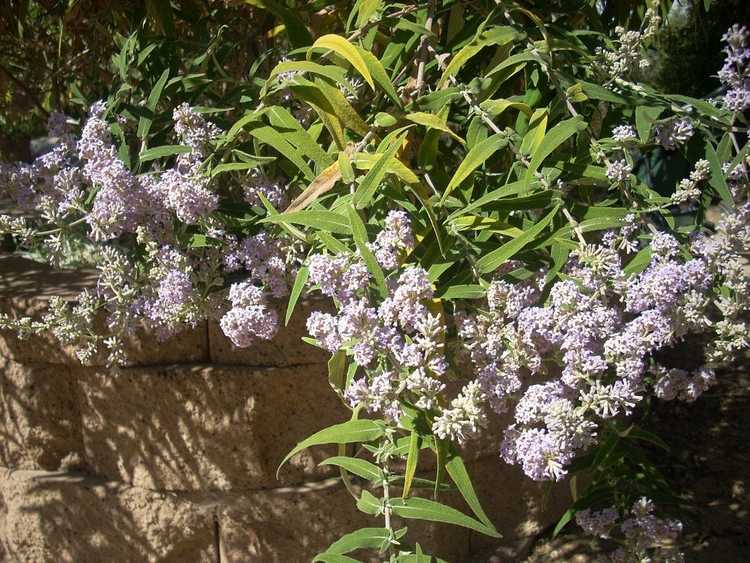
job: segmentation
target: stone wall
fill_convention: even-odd
[[[276,339],[246,350],[235,350],[213,322],[161,344],[148,334],[139,334],[129,342],[131,366],[114,371],[101,365],[81,366],[70,351],[41,336],[21,341],[11,333],[0,333],[0,561],[43,562],[305,562],[345,532],[377,523],[357,510],[352,499],[333,471],[316,465],[333,451],[323,447],[301,452],[275,477],[276,465],[296,443],[318,429],[347,419],[347,411],[327,384],[326,355],[301,342],[306,314],[313,305],[304,303]],[[565,487],[558,487],[543,503],[543,489],[497,459],[495,443],[468,451],[468,466],[488,513],[504,537],[498,542],[461,528],[411,521],[407,523],[417,539],[448,562],[477,561],[489,547],[508,562],[520,560],[532,538],[558,516],[567,500]],[[74,295],[94,279],[85,272],[54,273],[36,263],[9,256],[0,257],[0,311],[23,315],[39,313],[51,295]],[[448,493],[442,500],[466,508]]]

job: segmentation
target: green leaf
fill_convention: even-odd
[[[390,540],[391,536],[391,531],[385,528],[363,528],[345,535],[329,546],[324,555],[329,554],[345,554],[360,549],[379,549],[383,543]]]
[[[343,234],[351,234],[351,229],[348,220],[340,214],[331,211],[317,210],[304,210],[285,213],[267,217],[261,220],[260,223],[265,223],[298,224],[334,233]]]
[[[705,144],[705,154],[710,166],[711,172],[711,176],[708,183],[714,188],[725,204],[734,207],[734,200],[728,187],[726,181],[722,168],[721,163],[713,146],[708,139]]]
[[[380,8],[381,0],[360,0],[357,13],[356,27],[361,27],[368,23],[370,19],[377,11]]]
[[[590,98],[618,104],[627,104],[628,100],[622,96],[611,91],[599,85],[583,81],[580,81],[583,92]]]
[[[383,112],[379,112],[375,115],[374,119],[377,126],[385,128],[392,127],[398,123],[398,119],[390,114]]]
[[[323,461],[318,465],[332,465],[343,468],[349,472],[369,481],[371,481],[377,484],[383,482],[385,477],[381,469],[374,464],[365,460],[346,456],[334,456]]]
[[[360,563],[360,561],[342,554],[323,553],[315,556],[314,562],[327,563]]]
[[[579,117],[560,122],[547,132],[538,148],[533,153],[529,167],[526,172],[524,179],[525,187],[528,187],[534,176],[534,174],[545,159],[558,147],[566,140],[579,131],[583,130],[586,126],[585,122]]]
[[[507,100],[508,99],[490,99],[484,101],[480,104],[480,108],[488,113],[492,117],[497,117],[509,108],[518,110],[530,116],[532,115],[533,111],[528,104],[523,102]]]
[[[416,112],[405,115],[406,119],[419,125],[423,125],[429,129],[436,129],[448,134],[463,144],[464,140],[455,133],[436,115],[423,112]]]
[[[362,76],[371,88],[375,90],[374,83],[367,64],[355,46],[343,37],[333,34],[327,34],[317,39],[308,50],[307,55],[308,61],[312,55],[312,50],[316,48],[324,49],[336,52],[350,63]]]
[[[139,162],[145,162],[169,156],[180,154],[185,154],[191,152],[192,148],[182,145],[165,145],[148,149],[141,152],[139,156]]]
[[[405,134],[401,134],[381,156],[380,155],[375,163],[365,176],[362,182],[355,192],[353,201],[356,208],[361,209],[367,206],[374,196],[378,187],[386,174],[387,166],[391,160],[396,154],[400,148]]]
[[[665,108],[656,106],[637,106],[635,112],[636,130],[637,130],[641,143],[647,143],[650,136],[653,122],[662,114]]]
[[[441,200],[444,201],[454,188],[461,184],[469,175],[486,161],[491,156],[500,149],[506,146],[508,142],[507,135],[500,133],[491,136],[479,143],[471,149],[457,169],[445,190]]]
[[[297,302],[306,284],[309,274],[309,269],[305,266],[301,266],[298,271],[292,288],[290,293],[285,316],[285,326],[288,325]]]
[[[484,297],[486,293],[485,288],[480,285],[471,284],[469,285],[457,285],[449,286],[446,290],[440,297],[443,300],[479,299]]]
[[[340,84],[345,84],[346,80],[346,71],[340,67],[333,65],[322,65],[307,60],[303,61],[283,61],[278,64],[271,70],[264,88],[263,93],[269,83],[277,76],[283,73],[293,72],[308,73],[314,74],[326,77]]]
[[[406,499],[410,496],[412,484],[417,468],[420,446],[420,436],[414,428],[411,433],[407,461],[405,471],[403,490],[402,494],[402,498]]]
[[[231,162],[220,164],[211,169],[210,174],[212,178],[223,173],[244,170],[252,169],[258,166],[256,163],[248,162]]]
[[[482,508],[471,481],[464,463],[460,456],[454,456],[445,466],[446,470],[467,503],[475,515],[485,526],[491,530],[496,531],[494,526]]]
[[[333,443],[338,444],[361,442],[368,442],[380,438],[385,433],[382,424],[372,420],[351,420],[346,422],[328,427],[314,434],[296,445],[286,456],[280,464],[277,470],[277,478],[280,469],[290,458],[299,452],[311,446]]]
[[[288,140],[272,127],[268,126],[263,126],[258,128],[249,130],[249,134],[256,138],[263,143],[269,145],[281,154],[297,167],[305,176],[308,180],[312,180],[316,177],[314,173],[301,156],[299,152]]]
[[[374,80],[383,90],[394,103],[400,108],[402,107],[402,102],[395,89],[383,65],[372,53],[357,46],[358,50],[369,70]]]
[[[548,108],[539,108],[534,111],[529,120],[528,125],[528,130],[524,136],[520,148],[520,152],[524,154],[530,154],[536,150],[544,138],[549,118],[549,112]]]
[[[391,499],[390,504],[393,513],[403,518],[410,519],[416,519],[447,523],[471,529],[492,537],[499,538],[500,534],[484,524],[453,508],[428,499],[414,497],[407,499]]]
[[[491,45],[501,45],[506,44],[514,40],[518,35],[516,31],[511,27],[495,27],[486,31],[473,41],[464,47],[457,53],[453,56],[443,72],[441,77],[438,82],[437,88],[442,89],[446,84],[452,75],[454,77],[465,64],[485,47]]]
[[[301,19],[294,10],[288,8],[282,4],[272,0],[244,0],[248,4],[269,11],[282,20],[290,41],[295,48],[299,48],[308,45],[312,42],[312,36]]]
[[[382,270],[374,255],[368,245],[368,240],[366,228],[356,209],[351,204],[348,208],[348,215],[355,243],[359,252],[369,271],[372,275],[377,285],[382,296],[387,295],[387,289],[385,283],[385,278]]]
[[[147,100],[146,107],[149,111],[149,115],[153,115],[153,114],[160,99],[164,88],[169,76],[169,69],[165,69],[150,92]],[[145,115],[140,117],[137,129],[137,134],[138,138],[143,139],[147,137],[151,127],[153,119]]]
[[[637,253],[628,263],[623,269],[625,274],[630,275],[643,271],[650,263],[652,254],[650,246],[646,246]]]
[[[344,391],[346,387],[347,357],[345,350],[339,350],[332,355],[328,362],[328,374],[329,382],[334,389],[335,390],[340,393]]]
[[[542,219],[522,235],[504,244],[500,247],[489,253],[483,256],[477,261],[476,266],[480,273],[488,273],[494,271],[518,252],[525,246],[532,241],[549,225],[559,209],[559,203]]]
[[[362,512],[372,515],[377,515],[381,513],[382,509],[382,505],[380,500],[367,490],[363,490],[356,504],[357,508]]]

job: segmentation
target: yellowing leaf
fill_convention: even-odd
[[[464,140],[452,131],[442,119],[436,115],[423,112],[413,112],[415,113],[410,113],[405,116],[406,119],[420,125],[422,125],[428,128],[440,130],[448,134],[463,144]]]
[[[307,53],[308,61],[311,57],[312,53],[312,49],[317,48],[325,49],[333,51],[340,55],[345,59],[358,71],[373,90],[375,89],[373,80],[367,64],[354,45],[342,37],[334,34],[329,34],[323,36],[316,40]]]

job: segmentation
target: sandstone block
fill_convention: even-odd
[[[333,453],[332,448],[316,448],[299,453],[281,470],[279,482],[275,475],[278,464],[295,444],[321,428],[348,419],[348,412],[329,386],[325,368],[312,365],[298,368],[187,367],[125,369],[116,374],[103,370],[90,370],[80,381],[84,447],[87,460],[95,473],[145,488],[179,490],[222,490],[276,487],[331,475],[331,468],[318,468],[316,464]]]
[[[75,390],[70,369],[64,366],[28,366],[4,359],[0,364],[0,464],[13,468],[36,469],[58,469],[62,460],[68,456],[80,455],[83,449],[80,419]]]
[[[311,312],[317,310],[332,312],[333,304],[329,301],[317,299],[299,301],[287,326],[282,326],[276,336],[270,341],[260,340],[248,348],[237,348],[223,333],[217,321],[209,321],[209,344],[211,361],[220,364],[239,364],[247,366],[292,366],[327,362],[330,356],[328,352],[303,342],[300,338],[307,336],[306,321]],[[287,303],[279,301],[273,304],[279,313],[282,325]]]
[[[531,481],[518,467],[505,464],[497,455],[485,458],[468,463],[467,467],[478,496],[488,516],[502,535],[502,539],[495,539],[472,532],[471,539],[472,548],[470,561],[479,562],[489,561],[489,553],[494,556],[493,561],[511,562],[524,561],[536,536],[559,519],[572,502],[567,481],[558,482],[548,490],[544,483]]]
[[[175,494],[146,491],[75,474],[28,471],[5,472],[0,479],[0,492],[5,508],[0,534],[8,560],[29,563],[99,563],[103,561],[181,563],[185,561],[207,563],[216,561],[212,513]]]

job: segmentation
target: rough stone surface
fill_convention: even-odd
[[[477,491],[477,495],[489,517],[503,536],[499,541],[473,532],[471,538],[471,561],[478,562],[490,561],[488,551],[494,557],[493,562],[504,562],[523,561],[535,539],[543,530],[555,522],[572,503],[567,482],[559,482],[545,494],[545,484],[529,480],[517,466],[510,466],[499,460],[497,456],[468,463],[467,468]]]
[[[4,506],[1,536],[7,559],[27,563],[48,562],[97,563],[104,561],[179,563],[187,561],[201,563],[216,562],[213,533],[213,519],[210,511],[174,494],[142,490],[74,474],[1,470],[0,491]]]
[[[2,374],[0,381],[0,464],[14,468],[33,469],[57,469],[64,458],[82,453],[82,438],[76,392],[69,368],[62,366],[34,366],[24,365],[8,360],[0,359],[0,370]]]
[[[209,321],[209,344],[211,361],[220,364],[234,364],[263,367],[268,366],[287,366],[304,365],[320,363],[325,364],[330,356],[328,352],[302,342],[301,338],[308,335],[306,328],[306,320],[310,312],[316,310],[331,312],[333,303],[325,300],[314,299],[299,301],[287,326],[281,326],[276,336],[270,341],[258,340],[256,344],[248,348],[237,348],[222,332],[217,321]],[[282,323],[287,305],[281,301],[274,303]]]
[[[95,473],[145,488],[179,490],[211,490],[250,489],[302,482],[331,474],[331,468],[317,468],[317,463],[334,452],[329,448],[316,448],[299,453],[275,477],[276,467],[294,445],[315,431],[348,418],[346,409],[330,388],[324,367],[312,365],[304,368],[257,369],[236,367],[199,367],[177,366],[155,369],[125,369],[116,374],[102,370],[91,370],[79,376],[84,445],[88,462]]]

